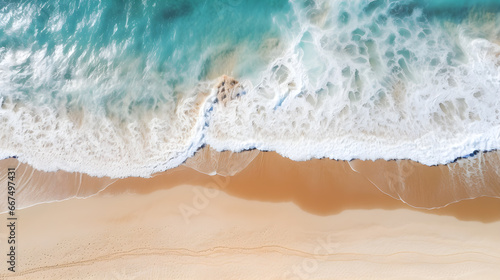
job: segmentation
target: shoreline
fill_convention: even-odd
[[[366,178],[385,170],[414,167],[417,171],[408,175],[407,182],[415,180],[411,174],[428,174],[431,181],[440,178],[412,163],[392,162],[377,163],[322,160],[295,162],[272,152],[251,154],[215,153],[207,149],[186,163],[205,171],[230,172],[241,167],[242,160],[249,161],[247,167],[233,176],[207,175],[184,165],[149,178],[130,178],[115,180],[61,172],[49,173],[37,172],[22,164],[18,167],[17,182],[26,182],[16,195],[16,201],[28,196],[37,196],[51,190],[50,195],[89,195],[85,199],[71,198],[57,202],[45,203],[18,210],[17,257],[16,273],[0,271],[1,279],[198,279],[201,274],[206,279],[400,279],[402,274],[408,279],[427,279],[429,274],[440,279],[494,279],[500,272],[497,264],[499,260],[500,199],[484,197],[465,200],[437,209],[428,210],[415,208],[384,193]],[[420,198],[435,192],[427,187],[410,194]],[[0,231],[0,237],[6,237],[7,231]],[[2,213],[0,217],[5,220],[8,213]],[[356,166],[362,175],[351,168]],[[0,249],[6,250],[4,242]]]
[[[487,195],[488,187],[465,186],[469,181],[456,184],[456,179],[452,175],[461,170],[451,172],[450,166],[440,166],[430,167],[409,161],[337,161],[326,159],[320,159],[298,162],[285,158],[274,152],[259,152],[254,150],[239,153],[225,152],[216,152],[209,147],[205,147],[179,167],[155,174],[150,178],[131,177],[122,179],[98,178],[83,174],[62,172],[41,172],[11,159],[0,161],[0,168],[10,165],[17,165],[19,172],[23,171],[20,184],[28,184],[28,188],[19,199],[20,209],[32,204],[53,203],[73,198],[84,198],[99,195],[116,195],[124,193],[144,194],[172,188],[181,185],[203,186],[207,189],[219,189],[232,196],[244,199],[268,202],[292,202],[306,212],[321,216],[335,215],[346,209],[411,209],[438,214],[449,215],[466,220],[495,221],[500,219],[500,196]],[[491,153],[477,155],[475,159],[488,161]],[[232,175],[236,170],[241,170],[232,176],[206,175],[214,172]],[[424,205],[428,198],[435,205]],[[490,193],[500,192],[500,189],[491,188]],[[36,188],[30,187],[32,183],[40,185]],[[494,182],[496,177],[488,179]],[[483,190],[486,194],[480,195]]]

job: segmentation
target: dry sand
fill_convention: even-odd
[[[329,160],[313,160],[305,162],[293,162],[274,153],[246,154],[246,158],[254,158],[245,170],[232,177],[210,176],[182,166],[148,179],[136,178],[120,179],[97,195],[84,199],[72,199],[33,206],[18,211],[18,269],[16,273],[9,273],[5,264],[0,273],[0,278],[14,279],[497,279],[500,269],[500,199],[484,197],[455,203],[443,208],[434,210],[416,209],[379,191],[370,180],[382,185],[381,177],[392,168],[401,171],[402,162],[340,162]],[[416,202],[436,191],[432,184],[448,178],[449,173],[410,163],[418,173],[405,171],[405,189],[414,180],[423,180],[427,183],[409,194],[417,195]],[[64,176],[68,182],[58,181],[63,185],[78,185],[70,193],[96,193],[110,183],[109,178],[88,178],[84,175],[75,183],[79,175],[61,172],[56,175],[24,171],[32,176]],[[391,183],[383,190],[400,191],[403,187]],[[238,155],[227,153],[222,155],[219,162]],[[226,168],[197,165],[204,170]],[[1,251],[6,252],[6,242],[1,242]],[[207,162],[194,157],[195,164]],[[3,229],[0,235],[4,241],[7,234]],[[27,184],[35,185],[37,180],[31,179]],[[212,156],[206,151],[197,156]],[[6,215],[2,214],[0,218],[6,222]],[[13,159],[7,164],[17,164]]]
[[[19,252],[18,273],[0,273],[4,279],[496,279],[500,273],[500,221],[486,223],[471,221],[462,221],[450,216],[443,216],[404,209],[384,210],[347,210],[335,215],[319,216],[304,212],[290,202],[278,203],[251,201],[233,197],[222,192],[205,194],[206,188],[180,186],[169,190],[161,190],[146,194],[134,194],[104,195],[82,200],[73,200],[36,206],[20,211]],[[190,216],[182,216],[181,207],[194,209]]]

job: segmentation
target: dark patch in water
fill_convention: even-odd
[[[184,1],[179,1],[168,7],[163,9],[161,13],[161,16],[163,20],[167,21],[171,21],[189,14],[193,11],[194,7],[189,3],[183,2]]]

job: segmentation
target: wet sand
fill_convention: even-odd
[[[499,199],[492,197],[500,197],[500,178],[496,169],[500,169],[499,152],[491,152],[444,166],[435,166],[431,167],[410,161],[361,161],[357,160],[349,162],[324,159],[317,159],[301,162],[294,162],[273,152],[246,151],[241,153],[215,152],[207,146],[181,166],[155,175],[151,178],[136,178],[116,179],[92,177],[84,174],[64,172],[40,172],[14,159],[0,160],[0,168],[5,170],[9,167],[17,167],[18,193],[17,206],[21,208],[41,202],[63,200],[75,197],[83,198],[102,192],[109,194],[119,194],[125,192],[144,194],[181,185],[191,185],[218,188],[231,195],[245,199],[273,202],[293,202],[303,210],[316,215],[332,215],[347,209],[391,209],[405,207],[435,214],[451,215],[464,220],[474,220],[486,222],[500,219]],[[6,191],[6,173],[0,175],[0,191]],[[470,169],[480,165],[482,170],[471,177]],[[228,176],[209,176],[210,173],[224,174]],[[1,209],[6,209],[5,201],[0,201]]]
[[[391,168],[400,171],[402,162],[346,162],[323,159],[303,162],[293,162],[274,153],[248,152],[241,154],[223,153],[214,161],[207,160],[214,155],[206,150],[186,163],[208,173],[210,169],[231,173],[227,166],[233,157],[236,169],[248,164],[244,170],[231,177],[211,176],[198,172],[187,166],[181,166],[147,179],[135,178],[120,179],[105,188],[113,180],[69,173],[45,174],[24,170],[32,179],[18,178],[33,186],[42,178],[49,180],[60,179],[57,184],[74,187],[65,196],[97,194],[85,199],[72,198],[65,201],[43,204],[19,210],[18,252],[19,260],[17,273],[6,273],[6,267],[0,273],[0,278],[11,279],[296,279],[430,279],[495,279],[500,272],[500,199],[484,197],[454,203],[443,208],[430,210],[415,208],[380,191],[401,191],[402,187],[394,182],[381,187],[383,181],[375,181]],[[407,187],[412,180],[428,174],[426,184],[410,194],[417,195],[416,202],[427,196],[423,191],[438,193],[443,191],[432,184],[442,182],[446,174],[443,167],[426,168],[411,162],[416,171],[404,178]],[[18,197],[33,195],[25,189]],[[2,241],[8,234],[2,229]],[[6,250],[6,244],[2,244],[2,253]],[[6,220],[6,214],[2,214],[0,219]],[[7,164],[17,164],[14,159]]]
[[[333,215],[349,209],[382,209],[389,210],[402,208],[428,213],[453,216],[459,219],[487,222],[500,220],[500,198],[483,197],[452,203],[446,207],[439,207],[434,209],[416,208],[411,206],[380,191],[377,187],[391,186],[381,184],[375,185],[362,173],[358,173],[351,168],[352,163],[323,159],[317,159],[301,162],[296,162],[283,157],[273,152],[260,152],[246,168],[235,175],[230,177],[218,176],[209,176],[192,170],[184,166],[159,174],[152,178],[129,178],[118,181],[103,191],[103,194],[111,194],[132,193],[145,194],[182,185],[203,186],[210,189],[219,189],[233,196],[249,200],[272,202],[292,202],[304,211],[320,216]],[[396,161],[360,162],[358,164],[365,164],[363,171],[369,170],[373,172],[395,168]],[[416,192],[418,198],[433,195],[437,191],[442,192],[443,186],[437,188],[431,181],[423,185],[417,185],[418,181],[413,183],[419,188],[420,193]],[[439,166],[433,167],[412,163],[418,170],[420,176],[417,180],[425,179],[424,175],[431,174],[431,178],[444,179],[435,175],[435,168],[443,169]],[[443,206],[453,202],[441,197],[442,204],[435,205],[431,207]],[[446,198],[452,197],[457,195],[444,194]],[[211,170],[205,166],[205,171]],[[371,170],[365,166],[370,165]],[[232,152],[227,154],[232,157]]]

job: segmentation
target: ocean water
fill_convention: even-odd
[[[428,165],[445,164],[478,151],[500,149],[500,1],[362,0],[269,0],[204,0],[174,1],[170,0],[16,1],[0,1],[0,158],[15,156],[42,171],[65,170],[110,177],[147,176],[179,165],[206,144],[218,150],[240,151],[250,149],[273,150],[294,160],[326,157],[339,160],[362,159],[411,159]],[[223,75],[232,76],[239,82],[222,97],[218,89]]]

